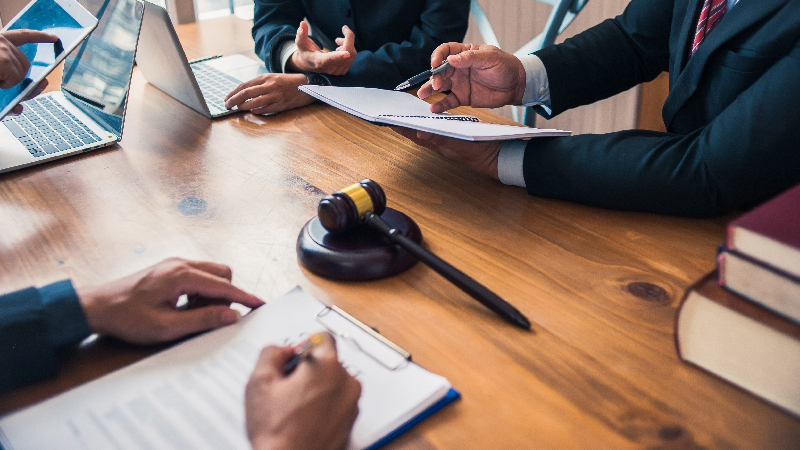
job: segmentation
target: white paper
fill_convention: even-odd
[[[115,372],[43,402],[0,418],[0,443],[8,450],[57,449],[249,449],[244,422],[244,389],[262,347],[269,344],[283,345],[300,341],[309,335],[326,329],[315,317],[326,306],[298,288],[286,295],[252,312],[238,323],[197,337]],[[336,337],[340,361],[362,384],[362,393],[359,403],[360,412],[353,429],[349,449],[368,447],[417,415],[446,395],[450,388],[449,381],[410,362],[392,371],[363,351],[348,338]]]
[[[447,113],[437,114],[430,112],[430,104],[412,95],[403,92],[370,88],[303,85],[300,90],[344,111],[368,121],[400,126],[458,139],[473,141],[490,141],[555,136],[569,136],[572,132],[553,129],[544,129],[479,122],[474,116],[464,115],[455,115]]]

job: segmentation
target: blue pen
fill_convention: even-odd
[[[450,67],[449,63],[445,60],[442,64],[436,67],[419,74],[411,78],[397,86],[394,90],[402,90],[419,83],[424,81],[428,79],[433,75],[438,73]]]

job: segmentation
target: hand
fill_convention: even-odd
[[[308,105],[314,102],[314,98],[298,90],[299,86],[306,84],[307,80],[304,74],[291,74],[267,73],[259,76],[254,79],[240,85],[225,97],[225,106],[230,109],[237,105],[240,110],[248,110],[255,114],[264,114],[280,112]]]
[[[26,57],[18,47],[30,43],[53,43],[57,41],[58,37],[50,34],[32,30],[13,30],[0,33],[0,89],[8,89],[23,81],[30,67],[30,63]]]
[[[436,48],[431,56],[432,67],[438,66],[445,59],[450,63],[451,67],[435,75],[418,90],[418,97],[424,98],[441,91],[452,91],[446,97],[432,104],[430,110],[439,113],[459,106],[488,107],[498,107],[511,104],[520,104],[525,91],[526,79],[524,68],[518,58],[493,46],[455,43],[446,43]]]
[[[57,36],[33,30],[13,30],[0,33],[0,89],[8,89],[23,81],[30,67],[30,63],[24,54],[19,50],[19,46],[29,43],[53,43],[59,40]],[[43,80],[31,94],[28,98],[33,98],[44,90],[48,85],[47,80]],[[17,114],[21,113],[23,109],[22,105],[16,105],[11,112]]]
[[[351,429],[358,414],[358,402],[361,392],[361,385],[355,378],[351,377],[338,361],[334,339],[328,334],[323,332],[323,343],[313,349],[310,358],[302,363],[288,376],[283,376],[283,366],[295,355],[292,347],[268,347],[264,349],[246,387],[245,400],[246,426],[249,438],[254,450],[275,449],[343,449],[347,444]]]
[[[232,273],[228,267],[214,263],[189,261],[171,258],[127,277],[97,287],[78,289],[78,296],[84,309],[89,327],[95,332],[139,344],[149,344],[172,340],[191,334],[234,323],[239,319],[239,313],[229,308],[230,303],[237,303],[250,308],[257,308],[264,303],[257,298],[231,285]],[[185,294],[190,298],[190,308],[183,310],[175,308],[180,296]]]
[[[346,25],[342,27],[343,37],[336,38],[335,42],[338,46],[335,51],[324,51],[310,38],[308,24],[302,20],[298,29],[295,42],[299,50],[292,54],[287,64],[288,68],[296,72],[313,72],[334,75],[343,75],[347,73],[352,64],[357,53],[354,46],[355,35]]]
[[[393,131],[421,146],[427,148],[444,157],[461,163],[485,175],[498,180],[498,155],[502,145],[501,141],[483,142],[470,142],[402,127],[391,127]]]

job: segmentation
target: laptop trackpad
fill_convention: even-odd
[[[1,170],[32,162],[36,160],[14,136],[5,125],[0,124],[0,172]]]
[[[252,79],[261,74],[268,72],[264,64],[257,60],[241,55],[237,54],[207,61],[206,64],[244,82]]]

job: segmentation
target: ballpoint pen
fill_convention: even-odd
[[[445,60],[441,65],[421,73],[411,78],[397,86],[394,90],[402,90],[419,83],[424,81],[428,79],[432,76],[450,67],[449,63]]]
[[[322,343],[323,339],[322,334],[316,333],[311,336],[295,348],[294,355],[283,367],[283,374],[286,375],[290,374],[302,361],[308,357],[313,348]]]

